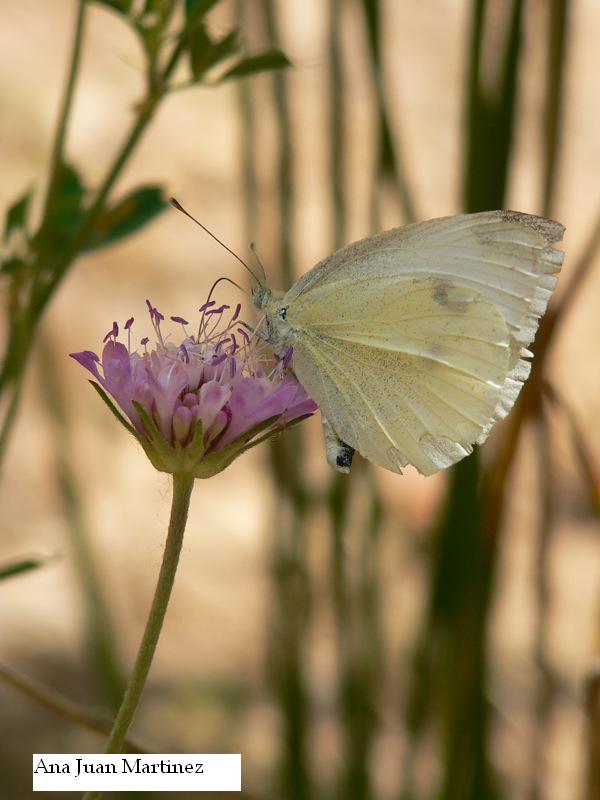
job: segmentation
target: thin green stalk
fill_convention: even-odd
[[[280,248],[279,259],[284,290],[291,286],[294,278],[291,226],[293,214],[294,197],[292,175],[293,154],[291,144],[292,123],[291,125],[289,102],[286,93],[287,78],[281,70],[272,75],[274,102],[279,132],[278,171],[278,189],[280,209]],[[279,46],[279,35],[274,0],[264,0],[265,19],[271,46]]]
[[[238,80],[237,85],[237,90],[242,134],[240,158],[241,162],[246,232],[245,237],[247,242],[253,241],[257,235],[258,217],[258,181],[254,154],[257,149],[256,127],[253,98],[249,80]],[[249,5],[243,0],[237,0],[236,7],[236,14],[239,28],[243,30],[247,29]]]
[[[60,264],[55,265],[52,280],[40,287],[34,283],[31,300],[31,308],[35,315],[35,322],[37,322],[48,301],[55,291],[71,263],[85,245],[89,235],[98,217],[103,210],[107,199],[123,169],[153,116],[162,95],[148,97],[141,105],[138,114],[125,140],[123,145],[97,193],[94,201],[86,213],[82,221],[77,235]]]
[[[111,729],[111,719],[93,714],[68,700],[59,696],[54,692],[36,683],[0,663],[0,680],[16,689],[29,699],[66,720],[99,734],[108,735]],[[124,742],[125,748],[131,752],[142,753],[147,752],[128,737]]]
[[[307,769],[308,758],[307,731],[309,708],[304,670],[307,620],[310,613],[310,591],[305,550],[306,535],[307,493],[300,474],[302,440],[296,431],[290,438],[286,437],[269,451],[277,498],[276,533],[273,543],[272,566],[274,610],[268,657],[273,689],[281,712],[283,744],[280,783],[284,795],[291,800],[307,800],[310,794],[310,782]],[[279,136],[277,199],[278,203],[279,235],[277,262],[281,265],[280,279],[283,287],[290,286],[293,274],[291,238],[289,223],[293,201],[293,189],[291,177],[291,135],[283,77],[276,75],[271,77]],[[251,91],[246,81],[240,81],[238,93],[242,138],[241,161],[244,188],[245,218],[248,236],[253,237],[257,225],[259,204],[255,157],[256,126]],[[270,1],[263,0],[259,8],[273,45],[277,38],[275,9]],[[238,24],[243,29],[246,15],[252,13],[248,3],[237,1]]]
[[[152,662],[170,598],[181,550],[194,478],[187,474],[173,475],[173,495],[169,528],[159,575],[150,611],[137,656],[124,697],[105,748],[105,753],[112,754],[120,752],[139,703]],[[84,794],[84,800],[96,800],[101,797],[101,792],[92,791]]]
[[[311,590],[306,555],[308,493],[301,470],[303,448],[301,434],[295,430],[292,436],[286,437],[283,446],[270,447],[271,463],[280,505],[287,501],[289,513],[285,515],[275,543],[274,574],[277,605],[282,610],[278,618],[272,657],[278,695],[284,725],[282,763],[281,792],[289,800],[308,800],[312,793],[308,751],[308,732],[310,709],[305,673],[305,650],[310,611]],[[275,72],[271,80],[273,102],[278,132],[277,175],[277,192],[279,235],[277,259],[280,265],[281,288],[290,288],[294,276],[292,226],[296,196],[293,178],[294,172],[293,130],[289,97],[287,93],[288,80],[284,73]],[[270,45],[279,46],[280,34],[276,0],[263,0],[261,7]]]
[[[345,147],[344,122],[344,109],[345,103],[342,58],[340,34],[342,7],[342,0],[330,0],[329,17],[329,26],[330,112],[331,179],[334,233],[333,249],[338,249],[345,243],[347,220],[345,197],[344,164]]]
[[[343,621],[344,627],[340,632],[340,642],[344,647],[339,651],[343,658],[340,665],[341,681],[341,719],[344,735],[343,764],[338,796],[346,800],[368,800],[374,796],[371,771],[372,752],[379,721],[377,712],[382,688],[382,637],[378,588],[378,561],[382,514],[376,487],[368,466],[364,463],[360,472],[354,467],[355,475],[361,482],[368,511],[364,522],[356,532],[356,543],[360,548],[352,560],[353,576],[346,575],[346,595],[350,612]],[[356,482],[352,491],[356,490]]]
[[[11,431],[15,421],[19,405],[22,386],[22,375],[20,375],[14,385],[10,387],[11,395],[0,429],[0,474],[1,474],[5,457],[7,450],[7,446]]]
[[[409,187],[405,169],[402,150],[397,136],[393,135],[386,106],[383,79],[381,21],[379,0],[362,0],[372,65],[372,77],[378,108],[378,156],[372,204],[372,226],[376,231],[379,227],[379,195],[381,187],[378,183],[391,179],[394,184],[402,214],[406,223],[414,222],[417,217],[412,193]]]
[[[52,217],[57,198],[60,174],[64,158],[65,143],[80,63],[87,0],[79,0],[75,25],[73,44],[71,52],[71,58],[57,124],[50,161],[48,184],[43,209],[42,219],[43,221],[39,238],[43,238],[45,229]]]
[[[552,584],[550,577],[552,536],[555,507],[552,476],[552,451],[547,419],[539,406],[536,417],[536,431],[538,439],[538,474],[541,487],[540,498],[540,516],[534,564],[533,586],[536,618],[533,648],[534,662],[539,673],[536,689],[532,750],[530,760],[530,777],[529,800],[544,800],[543,780],[545,772],[544,759],[544,751],[548,736],[549,725],[556,697],[556,682],[553,677],[548,644],[548,634],[552,608]]]

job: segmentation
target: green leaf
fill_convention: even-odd
[[[96,221],[85,246],[85,250],[93,250],[113,244],[122,239],[137,232],[168,207],[168,202],[164,199],[162,188],[155,186],[148,186],[135,189],[102,214]]]
[[[201,79],[208,70],[235,52],[238,46],[238,31],[233,31],[217,42],[212,41],[208,35],[204,25],[200,25],[191,36],[189,45],[190,63],[193,76],[196,81]]]
[[[13,230],[25,229],[30,204],[34,191],[30,189],[17,200],[7,209],[3,238],[4,242],[7,242]]]
[[[106,6],[119,13],[124,15],[128,15],[130,11],[133,4],[133,0],[95,0],[98,4]]]
[[[220,0],[185,0],[185,10],[188,21],[195,22],[203,17],[206,13],[220,2]]]
[[[239,62],[221,76],[220,80],[223,81],[247,76],[263,72],[291,66],[291,63],[282,51],[278,50],[270,50],[258,55],[246,58]]]
[[[56,186],[57,200],[53,209],[52,218],[49,222],[51,228],[55,230],[60,239],[60,232],[70,232],[78,226],[82,216],[82,206],[86,190],[76,169],[71,164],[63,163],[59,169]]]
[[[2,580],[43,566],[48,562],[49,558],[27,558],[17,561],[0,565],[0,580]]]

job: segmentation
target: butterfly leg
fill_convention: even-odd
[[[244,327],[259,339],[268,343],[269,339],[268,335],[263,333],[264,332],[259,331],[257,327],[253,327],[244,321],[240,319],[240,325]]]
[[[321,416],[325,441],[326,453],[328,463],[338,471],[344,473],[349,474],[355,450],[339,438],[333,427],[325,417]]]

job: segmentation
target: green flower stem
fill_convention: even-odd
[[[152,662],[169,601],[178,563],[187,519],[190,499],[194,478],[187,474],[174,474],[173,479],[173,496],[169,528],[161,567],[152,604],[135,663],[119,710],[105,748],[105,754],[120,753],[128,731],[140,700]],[[101,797],[101,792],[92,791],[85,793],[84,800],[96,800]]]

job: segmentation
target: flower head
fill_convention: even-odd
[[[155,347],[149,348],[149,338],[140,340],[141,350],[131,348],[133,317],[123,325],[128,345],[119,342],[119,327],[116,322],[105,336],[102,359],[90,350],[71,354],[98,381],[92,383],[120,420],[139,441],[155,467],[168,473],[188,473],[199,478],[209,477],[225,468],[237,456],[283,427],[313,413],[317,407],[288,368],[292,353],[280,360],[266,352],[266,346],[251,338],[238,321],[240,304],[232,313],[228,305],[218,306],[211,299],[200,307],[200,320],[197,334],[189,335],[187,320],[174,315],[171,320],[182,328],[183,335],[179,344],[163,334],[161,327],[165,317],[146,300],[156,337]],[[130,422],[117,412],[107,395],[111,396]]]

